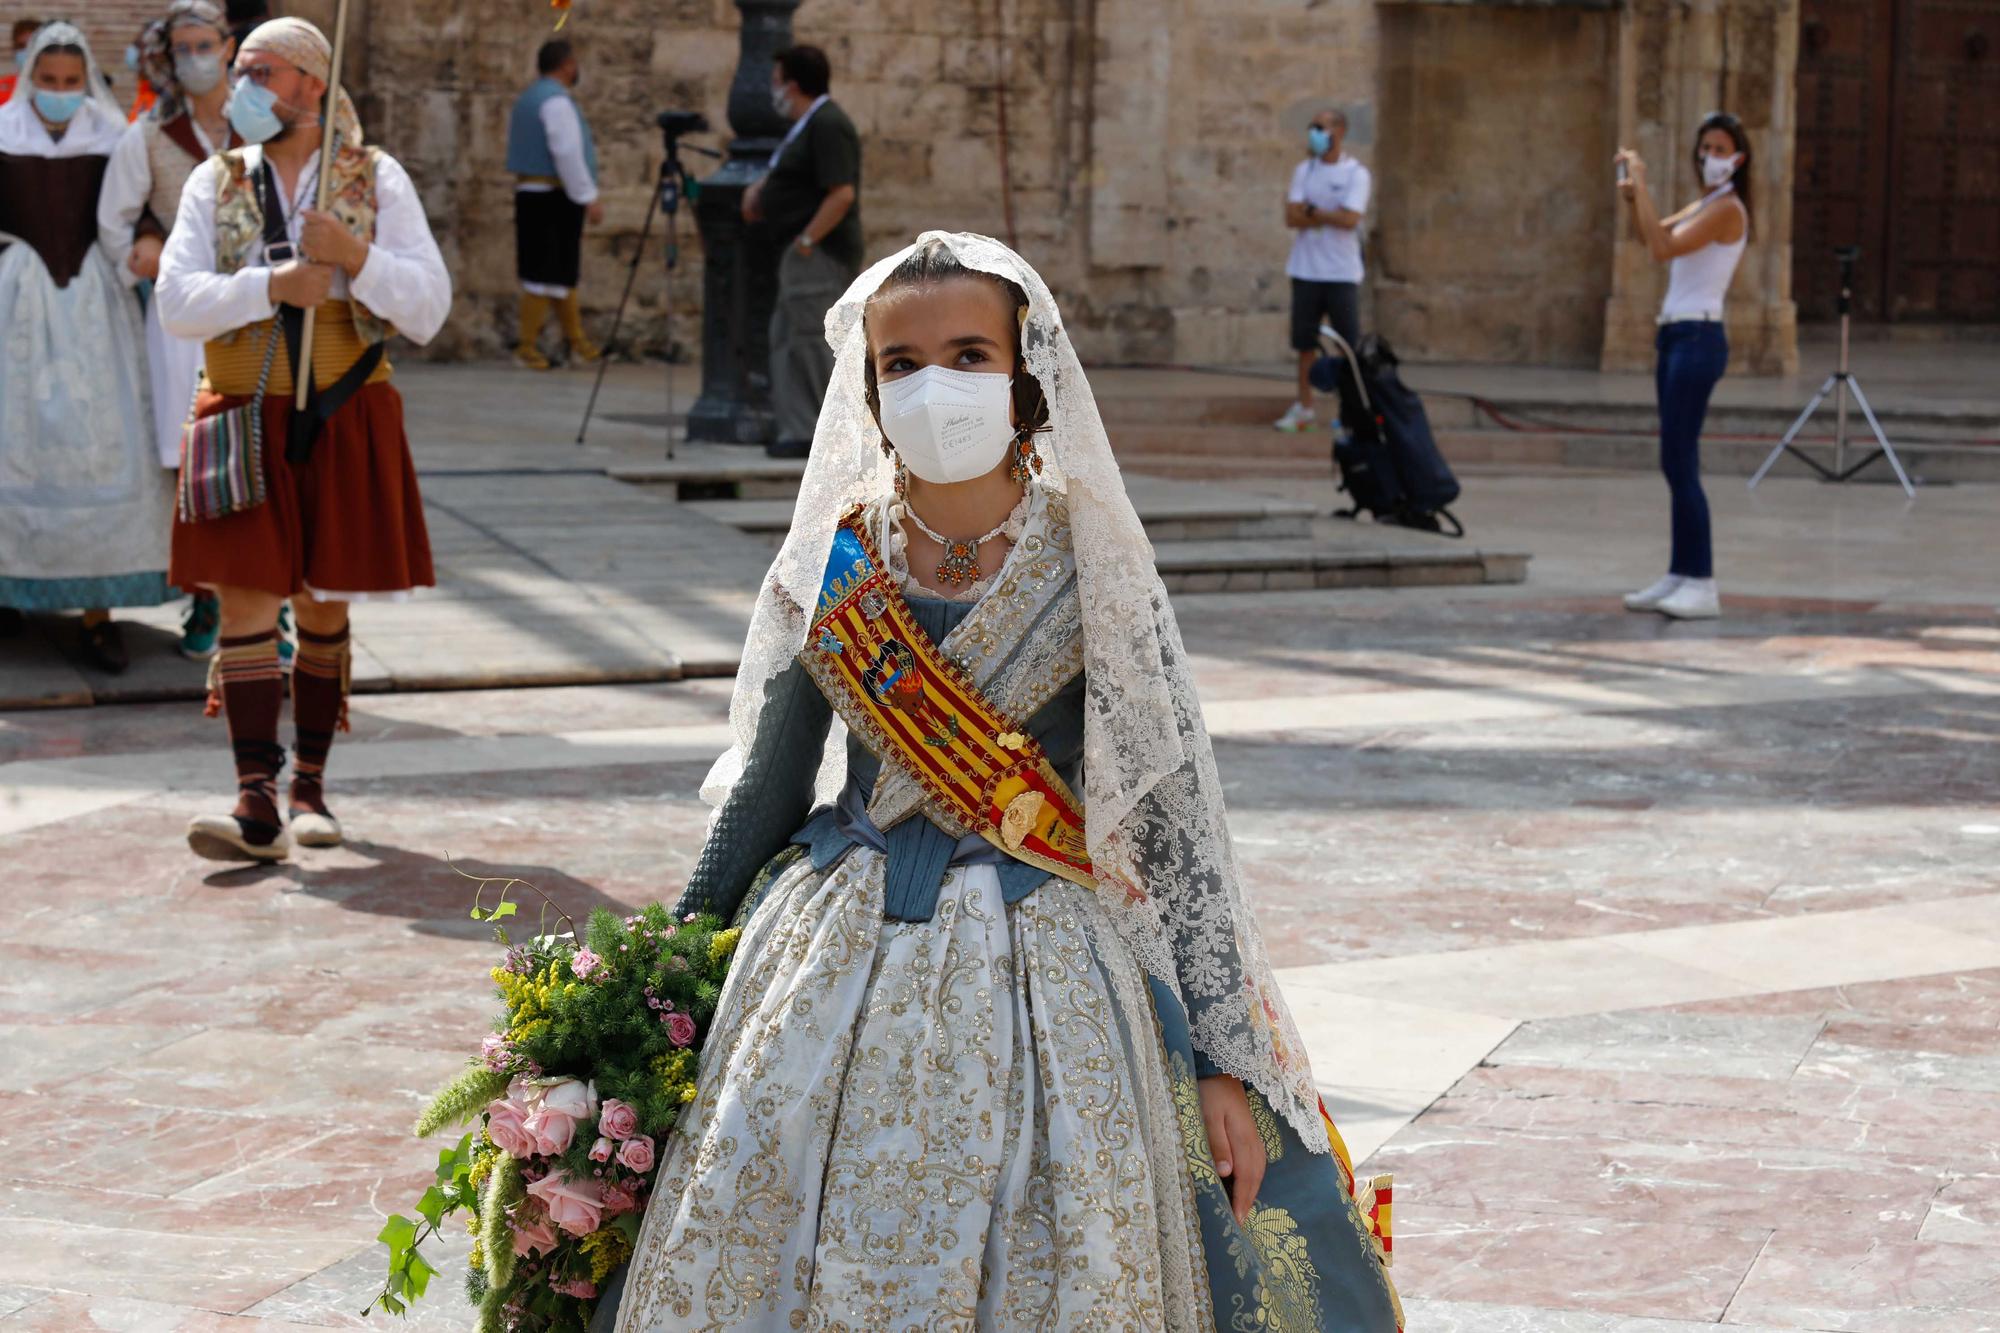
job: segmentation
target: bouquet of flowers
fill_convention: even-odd
[[[505,1009],[466,1072],[439,1092],[415,1125],[420,1137],[477,1119],[479,1125],[440,1155],[435,1181],[416,1206],[417,1219],[392,1215],[379,1237],[389,1248],[388,1283],[370,1308],[401,1315],[437,1273],[418,1249],[458,1213],[475,1237],[465,1286],[483,1333],[583,1332],[603,1280],[632,1250],[662,1140],[695,1092],[698,1053],[740,932],[712,916],[674,917],[657,903],[628,918],[598,908],[583,931],[540,936],[516,945],[496,926],[506,959],[491,974]],[[516,914],[503,892],[498,907],[473,909],[473,918],[495,920]]]

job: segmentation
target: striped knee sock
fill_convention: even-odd
[[[292,679],[296,765],[290,793],[290,806],[327,814],[324,796],[324,770],[336,730],[349,730],[346,711],[351,655],[348,627],[344,626],[333,634],[320,634],[301,628]]]
[[[276,805],[276,782],[284,761],[284,751],[277,741],[278,722],[285,688],[278,657],[276,628],[259,634],[221,638],[215,662],[215,694],[227,719],[239,784],[239,797],[234,814],[252,825],[244,830],[252,842],[265,842],[276,836],[280,817]]]

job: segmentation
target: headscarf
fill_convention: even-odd
[[[1220,1070],[1252,1084],[1320,1152],[1329,1147],[1305,1051],[1272,975],[1256,923],[1243,900],[1215,764],[1185,648],[1145,532],[1126,491],[1091,391],[1047,285],[1030,264],[1000,242],[979,235],[931,232],[861,275],[825,317],[826,336],[838,355],[787,537],[759,592],[731,703],[735,747],[715,763],[701,794],[719,806],[754,748],[767,684],[802,651],[838,521],[851,507],[888,496],[894,476],[865,393],[865,304],[917,247],[943,244],[963,266],[1013,281],[1028,298],[1021,329],[1022,361],[1048,398],[1050,429],[1036,437],[1044,485],[1065,493],[1074,545],[1087,687],[1084,750],[1086,835],[1100,902],[1146,972],[1170,988],[1186,1008],[1195,1047]],[[844,729],[836,721],[817,782],[817,799],[833,801],[846,780]]]
[[[0,108],[0,152],[24,156],[62,157],[108,155],[126,128],[125,114],[103,77],[82,30],[66,21],[52,21],[39,28],[22,55],[20,84],[10,101]],[[45,50],[67,46],[83,51],[86,100],[69,122],[62,136],[50,147],[51,136],[34,109],[32,78],[35,65]]]
[[[164,16],[147,25],[139,40],[139,72],[159,95],[151,115],[161,122],[172,120],[187,110],[189,99],[179,80],[172,54],[173,34],[176,29],[188,26],[203,26],[213,29],[226,43],[231,35],[222,10],[208,0],[173,0]]]
[[[332,47],[325,35],[313,24],[303,19],[287,17],[265,21],[243,39],[238,52],[238,58],[255,53],[268,53],[294,66],[310,76],[331,84]],[[331,88],[334,103],[337,146],[360,148],[364,142],[362,128],[353,104],[345,88]]]

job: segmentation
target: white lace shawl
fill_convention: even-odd
[[[1142,967],[1181,996],[1195,1046],[1217,1068],[1255,1086],[1314,1150],[1328,1145],[1303,1047],[1270,971],[1257,926],[1243,900],[1215,763],[1174,612],[1155,568],[1153,550],[1127,493],[1088,385],[1046,283],[1022,257],[986,236],[932,232],[917,242],[943,241],[964,266],[1010,278],[1029,296],[1022,336],[1024,363],[1049,397],[1051,430],[1037,437],[1047,487],[1066,492],[1071,515],[1085,643],[1087,698],[1084,754],[1086,834],[1099,894]],[[865,398],[863,306],[910,250],[871,266],[826,315],[826,333],[837,355],[789,533],[759,592],[730,710],[736,743],[713,767],[701,794],[719,807],[753,748],[766,686],[802,649],[837,521],[850,507],[889,494],[894,477]],[[835,800],[846,777],[845,731],[837,720],[819,774],[817,798]]]

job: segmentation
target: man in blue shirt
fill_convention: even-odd
[[[538,79],[517,99],[510,117],[506,166],[516,177],[517,269],[521,290],[517,363],[537,371],[551,368],[536,344],[547,316],[553,308],[576,361],[594,361],[601,352],[584,334],[576,289],[580,279],[580,244],[585,222],[601,223],[604,209],[599,197],[597,155],[591,131],[572,96],[579,79],[579,64],[572,43],[559,39],[546,42],[537,53]]]

